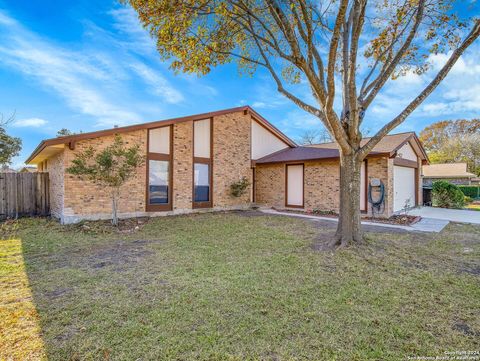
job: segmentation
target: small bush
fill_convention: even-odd
[[[238,181],[231,184],[230,187],[230,191],[231,195],[235,197],[239,197],[243,195],[249,186],[250,184],[249,180],[245,177],[242,178],[242,179]]]
[[[464,194],[466,196],[473,198],[473,199],[480,198],[480,186],[476,186],[460,185],[459,188]]]
[[[473,200],[472,198],[468,196],[464,196],[464,199],[465,203],[469,203],[473,201]]]
[[[465,204],[464,195],[459,187],[446,181],[438,181],[433,183],[432,190],[432,200],[433,206],[445,208],[463,208]]]

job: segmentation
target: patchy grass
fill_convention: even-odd
[[[45,219],[26,219],[0,227],[1,322],[0,359],[35,359],[45,357],[52,360],[84,359],[145,360],[261,360],[321,359],[326,360],[397,360],[412,356],[443,356],[445,351],[480,349],[480,227],[469,225],[451,225],[439,235],[402,233],[369,233],[367,245],[331,253],[318,251],[335,230],[321,223],[288,217],[266,216],[253,212],[192,215],[154,219],[131,231],[118,232],[98,223],[65,227]]]
[[[477,200],[477,202],[468,204],[465,208],[469,210],[480,211],[480,204]]]

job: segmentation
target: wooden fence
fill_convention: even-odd
[[[38,172],[33,173],[0,173],[0,219],[11,218],[16,218],[21,216],[48,215],[50,206],[49,193],[49,178],[48,173]]]

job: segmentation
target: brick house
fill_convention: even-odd
[[[25,163],[38,166],[39,171],[49,172],[50,186],[51,214],[63,223],[70,223],[85,219],[107,219],[111,217],[111,202],[109,192],[88,181],[83,180],[66,172],[76,153],[90,146],[101,149],[111,144],[116,134],[120,134],[126,143],[139,145],[146,158],[145,164],[137,170],[137,175],[122,188],[118,206],[119,217],[155,216],[186,213],[210,209],[219,210],[248,208],[253,204],[286,208],[290,207],[338,211],[338,180],[339,172],[338,151],[333,143],[301,148],[251,108],[246,106],[208,113],[44,140],[37,147]],[[386,137],[371,153],[362,167],[362,211],[370,212],[367,183],[374,178],[381,181],[385,190],[385,194],[381,216],[388,217],[396,211],[395,205],[406,197],[415,198],[411,205],[421,204],[421,193],[418,186],[422,167],[427,158],[421,145],[414,133],[405,133]],[[244,177],[252,183],[245,193],[239,197],[231,196],[230,185]],[[401,179],[401,185],[395,185],[395,177]],[[375,199],[376,187],[372,187],[372,194]]]
[[[472,180],[476,179],[476,175],[467,171],[467,163],[443,163],[439,164],[435,164],[427,165],[423,167],[423,187],[432,187],[433,182],[441,180],[450,182],[450,183],[458,185],[468,185],[472,184]]]

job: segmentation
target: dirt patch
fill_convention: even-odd
[[[335,236],[335,230],[327,229],[329,230],[323,229],[322,230],[315,238],[314,241],[311,246],[311,249],[318,252],[330,252],[334,250],[330,245]]]
[[[238,216],[250,218],[251,217],[265,217],[266,215],[266,214],[256,210],[240,210],[236,211],[231,211],[227,213],[238,215]]]
[[[412,268],[422,270],[427,270],[428,267],[424,264],[420,262],[415,260],[410,260],[412,261],[405,262],[401,262],[402,265],[408,268]]]
[[[480,276],[480,266],[475,264],[465,264],[458,268],[458,272],[460,273],[464,273],[476,276]]]
[[[50,291],[44,292],[45,297],[46,297],[49,299],[54,299],[67,295],[71,294],[72,290],[72,288],[59,288],[52,291]]]
[[[362,217],[362,220],[366,220],[378,223],[390,224],[403,225],[411,225],[416,223],[421,220],[421,217],[417,216],[405,215],[394,215],[387,219],[379,218],[366,217]]]
[[[469,325],[465,323],[460,321],[461,322],[456,322],[452,327],[453,330],[460,332],[468,336],[473,336],[477,337],[480,336],[480,332],[473,330]]]
[[[126,266],[138,262],[142,259],[154,253],[154,251],[147,248],[148,244],[163,242],[158,240],[136,240],[131,242],[119,241],[113,241],[112,244],[101,248],[95,249],[94,253],[87,255],[84,260],[84,264],[85,264],[94,269],[100,269],[105,267],[114,266],[118,269],[122,269]]]
[[[126,234],[133,233],[139,231],[146,224],[150,221],[150,217],[141,217],[137,218],[122,219],[120,220],[118,226],[113,226],[110,220],[90,221],[83,221],[79,223],[70,225],[64,226],[65,232],[72,232],[70,231],[80,232],[84,234],[90,234],[94,235],[101,234],[117,233]]]

